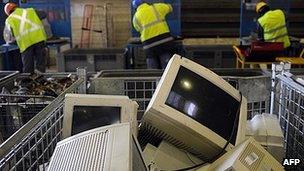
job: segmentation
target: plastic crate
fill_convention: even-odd
[[[76,66],[78,67],[87,68],[87,71],[92,72],[100,71],[101,70],[124,69],[126,61],[125,60],[125,49],[121,48],[106,48],[102,49],[72,49],[62,52],[57,61],[58,71],[61,72],[75,72],[76,70]]]

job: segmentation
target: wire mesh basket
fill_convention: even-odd
[[[50,103],[50,102],[56,98],[49,96],[20,95],[2,94],[0,94],[0,100],[1,98],[0,107],[0,133],[1,131],[0,143],[4,141],[8,138],[25,124]]]
[[[304,81],[303,76],[304,74],[303,69],[301,75],[296,76],[290,73],[288,69],[284,69],[277,74],[277,69],[280,70],[286,67],[291,67],[287,64],[283,65],[274,65],[273,68],[273,76],[272,81],[273,79],[272,90],[271,107],[270,111],[272,114],[276,114],[279,118],[284,137],[284,144],[286,152],[286,158],[291,159],[300,159],[300,165],[294,168],[290,170],[304,170],[304,163],[301,161],[304,161]],[[297,81],[298,78],[302,78],[301,83]]]
[[[13,76],[0,80],[0,86],[1,90],[0,97],[0,143],[4,142],[7,139],[30,120],[38,113],[54,100],[62,91],[72,84],[74,80],[75,74],[67,73],[38,74],[33,76],[34,75],[25,74],[14,74]]]
[[[69,87],[56,98],[54,99],[51,97],[43,97],[43,100],[47,100],[45,103],[39,99],[40,97],[35,98],[35,105],[47,105],[43,109],[33,116],[32,119],[23,124],[23,126],[19,129],[11,136],[4,142],[0,146],[0,170],[47,170],[48,163],[52,155],[57,143],[62,139],[62,128],[63,114],[64,98],[66,93],[75,93],[80,92],[81,94],[82,87],[85,83],[84,79],[78,79]],[[22,108],[26,106],[30,108],[31,104],[34,104],[31,96],[31,100],[25,106],[25,103],[17,103]],[[17,118],[17,121],[21,121],[29,119],[28,117],[23,118],[21,114],[21,118]],[[14,106],[15,104],[11,104]],[[12,98],[11,96],[8,97]]]

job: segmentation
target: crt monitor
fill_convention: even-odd
[[[103,170],[116,171],[146,171],[147,169],[142,156],[143,156],[141,149],[137,141],[132,132],[130,123],[121,123],[97,128],[83,132],[65,139],[57,143],[56,147],[52,156],[47,170],[52,171],[73,170],[86,170],[99,171]]]
[[[275,158],[280,162],[283,161],[284,157],[285,157],[284,138],[283,132],[280,125],[280,121],[276,115],[265,113],[261,114],[259,114],[254,116],[250,121],[247,121],[246,137],[252,137],[258,142]]]
[[[171,143],[192,153],[204,160],[212,159],[215,156],[226,146],[230,149],[245,139],[247,111],[247,102],[245,98],[241,96],[240,92],[234,88],[226,81],[208,69],[186,58],[176,55],[174,55],[169,62],[153,96],[143,117],[143,122],[140,129],[142,137],[149,137],[149,134],[159,138],[164,139]]]
[[[284,171],[284,168],[280,162],[279,162],[270,154],[257,142],[252,138],[250,138],[242,143],[241,143],[232,150],[228,152],[214,162],[206,168],[198,169],[198,171],[231,171],[267,171]]]
[[[63,123],[63,138],[80,133],[87,130],[103,126],[108,125],[119,123],[130,122],[132,123],[132,129],[134,134],[137,134],[137,110],[138,106],[137,103],[131,100],[126,96],[119,96],[99,95],[77,94],[67,94],[65,98],[64,116]]]

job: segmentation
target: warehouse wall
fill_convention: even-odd
[[[108,46],[122,47],[126,44],[131,35],[131,28],[130,15],[131,17],[130,8],[130,0],[71,0],[71,9],[72,31],[72,36],[73,46],[79,44],[81,37],[81,30],[83,18],[83,13],[85,4],[89,4],[94,5],[94,9],[92,25],[93,29],[100,30],[100,29],[104,32],[100,33],[96,32],[91,32],[91,47],[106,47],[107,42],[108,40]],[[108,33],[106,33],[105,6],[106,3],[108,3],[108,14],[114,18],[108,17],[107,21],[108,29]]]

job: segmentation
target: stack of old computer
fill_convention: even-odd
[[[49,170],[159,170],[259,170],[263,169],[270,170],[283,170],[281,164],[277,161],[258,143],[252,138],[246,139],[247,109],[247,102],[240,92],[216,74],[200,65],[186,58],[175,55],[170,60],[144,115],[141,123],[137,125],[137,111],[138,105],[127,97],[121,96],[88,95],[72,94],[66,95],[63,123],[63,140],[57,144],[49,166]]]

